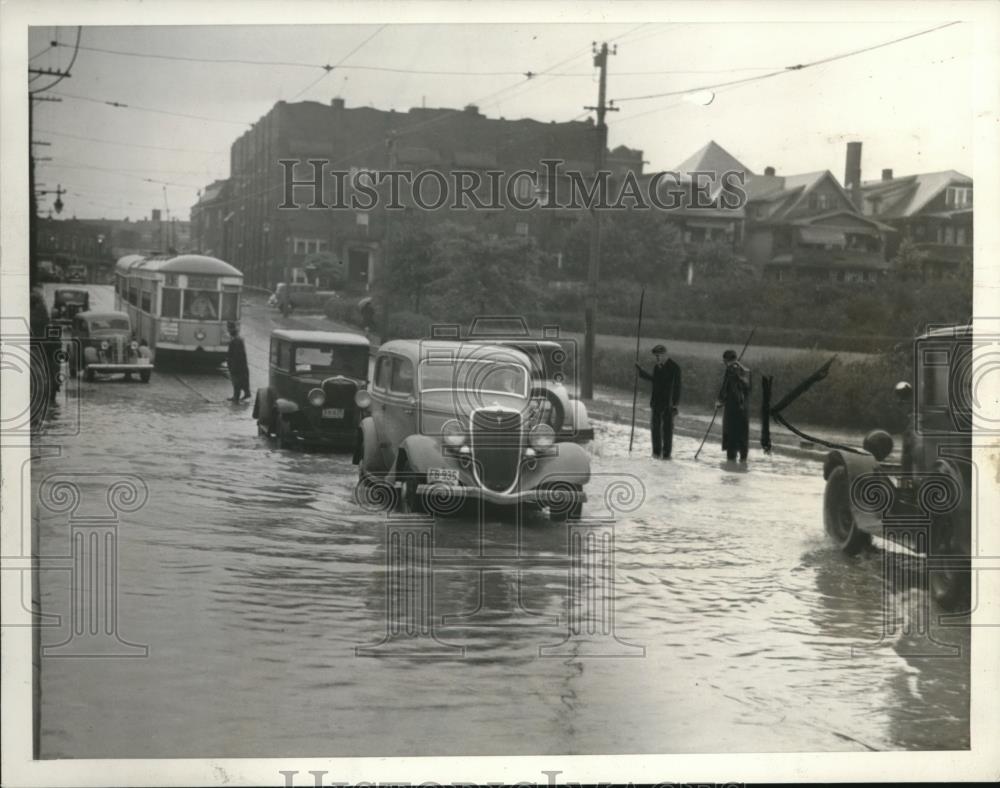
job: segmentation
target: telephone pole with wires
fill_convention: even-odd
[[[591,239],[585,307],[584,363],[582,367],[579,394],[580,399],[593,399],[596,309],[599,284],[601,253],[601,203],[606,197],[601,188],[601,173],[604,168],[608,134],[605,116],[607,111],[617,111],[616,107],[606,105],[607,62],[609,54],[616,54],[617,46],[610,49],[605,41],[598,50],[596,41],[593,45],[594,51],[594,65],[600,68],[598,102],[597,107],[584,107],[597,112],[595,161],[594,168],[596,203],[591,205]]]

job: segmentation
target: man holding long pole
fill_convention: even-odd
[[[650,403],[651,411],[651,426],[653,458],[671,459],[674,417],[677,413],[681,391],[681,372],[678,364],[666,356],[666,348],[659,343],[652,350],[656,362],[651,373],[646,372],[637,362],[635,366],[639,376],[653,383]]]
[[[740,463],[746,464],[749,444],[749,407],[751,387],[751,374],[749,369],[741,364],[734,350],[726,350],[723,356],[725,371],[716,406],[723,409],[723,426],[722,447],[727,452],[727,461],[732,462],[739,458]]]

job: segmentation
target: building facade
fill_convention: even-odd
[[[221,257],[242,270],[249,284],[271,288],[278,282],[321,277],[362,291],[371,285],[386,254],[391,252],[385,241],[396,211],[383,209],[384,203],[370,210],[320,206],[340,202],[337,180],[325,177],[319,207],[314,204],[314,185],[294,187],[292,206],[285,202],[287,170],[280,160],[296,161],[289,172],[296,183],[312,182],[320,166],[326,171],[396,169],[415,174],[431,170],[447,173],[457,170],[476,171],[488,182],[488,171],[544,173],[543,159],[560,159],[564,170],[576,169],[592,176],[596,131],[592,122],[546,123],[528,119],[487,118],[473,105],[462,110],[417,108],[404,113],[364,107],[348,108],[340,98],[329,104],[280,102],[232,144],[229,183],[208,187],[194,211],[201,245],[221,243]],[[403,210],[420,210],[431,222],[452,221],[478,226],[487,235],[518,235],[536,238],[543,246],[553,249],[580,213],[568,210],[488,210],[441,208],[432,212],[415,208],[403,189]],[[607,167],[618,174],[630,169],[641,174],[642,152],[621,147],[607,153]],[[536,185],[524,177],[514,187],[519,200],[540,197],[565,184],[550,183],[543,177]],[[210,210],[221,216],[222,228],[210,236],[207,217]],[[437,188],[432,182],[424,192],[432,202]]]

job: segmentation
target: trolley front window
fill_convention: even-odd
[[[222,312],[221,319],[227,321],[238,321],[239,292],[223,292],[222,297]]]
[[[185,290],[183,302],[183,317],[187,319],[208,320],[219,320],[219,295],[218,291],[194,290]]]
[[[181,290],[174,288],[162,288],[162,303],[161,316],[165,318],[180,318],[181,314]]]

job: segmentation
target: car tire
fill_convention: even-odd
[[[417,473],[411,470],[405,460],[403,466],[396,471],[396,478],[401,481],[401,488],[397,504],[397,508],[400,513],[411,514],[428,514],[426,505],[417,492],[417,487],[421,481]]]
[[[568,509],[559,509],[555,510],[550,507],[548,513],[549,520],[553,523],[564,523],[568,520],[577,520],[581,518],[583,504],[579,502],[572,504]],[[582,492],[582,486],[578,485],[572,485],[572,492]]]
[[[929,593],[941,609],[947,612],[963,612],[969,610],[971,601],[971,563],[969,557],[961,555],[961,548],[956,547],[955,528],[955,520],[947,515],[936,519],[932,522],[931,531],[932,547],[931,556],[938,558],[949,558],[949,567],[940,569],[932,569],[929,573]]]
[[[850,504],[847,469],[842,465],[837,465],[830,473],[825,486],[823,511],[825,531],[845,555],[856,555],[871,545],[871,535],[859,529]]]
[[[291,427],[287,420],[279,413],[272,412],[272,420],[274,423],[274,429],[277,436],[277,444],[280,449],[288,449],[292,448],[294,441],[291,434]]]

